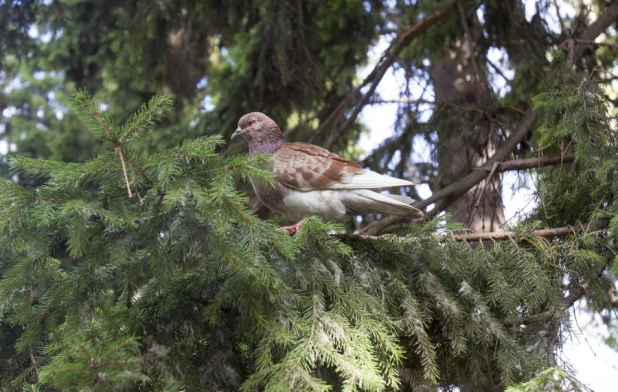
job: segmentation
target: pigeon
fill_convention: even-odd
[[[286,142],[278,125],[264,113],[254,112],[242,116],[238,123],[238,127],[231,137],[243,136],[248,142],[249,154],[272,154],[271,166],[267,169],[274,172],[275,186],[252,180],[252,185],[256,195],[261,202],[276,213],[286,216],[299,223],[280,228],[291,233],[298,231],[305,217],[317,216],[326,221],[342,222],[351,216],[370,213],[402,216],[412,218],[422,218],[423,212],[410,205],[414,200],[409,197],[376,192],[373,189],[416,185],[412,182],[384,175],[368,170],[356,163],[319,146],[298,142]]]

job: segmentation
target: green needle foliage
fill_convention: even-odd
[[[404,234],[375,239],[332,236],[343,228],[311,217],[294,237],[277,230],[273,223],[256,218],[246,207],[247,198],[236,189],[236,181],[250,177],[269,184],[273,174],[264,170],[270,157],[241,155],[221,159],[216,149],[224,143],[219,135],[189,140],[173,148],[147,155],[133,145],[141,139],[153,137],[150,132],[172,104],[168,95],[156,96],[120,126],[84,92],[73,95],[73,110],[102,143],[102,153],[82,164],[14,157],[12,170],[22,176],[41,178],[40,186],[28,187],[0,179],[0,321],[6,334],[0,337],[0,386],[6,390],[110,390],[374,391],[463,386],[476,390],[499,389],[518,382],[513,390],[530,390],[546,381],[560,386],[571,382],[561,369],[552,367],[556,343],[550,330],[558,327],[566,309],[563,291],[565,269],[580,276],[607,263],[598,250],[596,233],[551,240],[536,237],[523,225],[512,240],[482,247],[455,240],[447,216],[410,228]],[[576,290],[582,280],[571,280],[569,289]]]

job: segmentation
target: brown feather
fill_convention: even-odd
[[[352,161],[337,155],[323,148],[314,145],[296,142],[284,144],[274,153],[273,158],[275,177],[278,181],[290,187],[303,191],[331,189],[334,183],[345,183],[350,181],[351,176],[365,172],[364,168]]]

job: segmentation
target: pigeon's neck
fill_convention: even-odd
[[[264,126],[256,132],[251,132],[246,135],[250,155],[251,154],[260,154],[275,153],[280,147],[286,143],[282,133],[278,126],[274,122],[271,124],[264,124]]]
[[[286,143],[282,138],[277,140],[253,140],[248,144],[249,150],[249,154],[262,154],[269,153],[271,154],[277,151],[282,145]]]

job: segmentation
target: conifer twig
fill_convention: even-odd
[[[86,349],[84,344],[81,344],[80,346],[80,350],[84,353],[87,358],[89,362],[89,364],[92,364],[92,358],[88,351]]]
[[[99,124],[104,130],[110,139],[115,142],[116,140],[114,136],[110,126],[100,114],[99,110],[92,106],[87,96],[82,98],[81,97],[81,101],[86,108],[90,111],[95,118]]]
[[[127,129],[124,133],[118,140],[119,143],[122,143],[126,137],[127,137],[141,125],[146,119],[150,118],[153,114],[154,113],[161,108],[161,104],[159,103],[158,103],[151,108],[138,119],[132,126]]]

